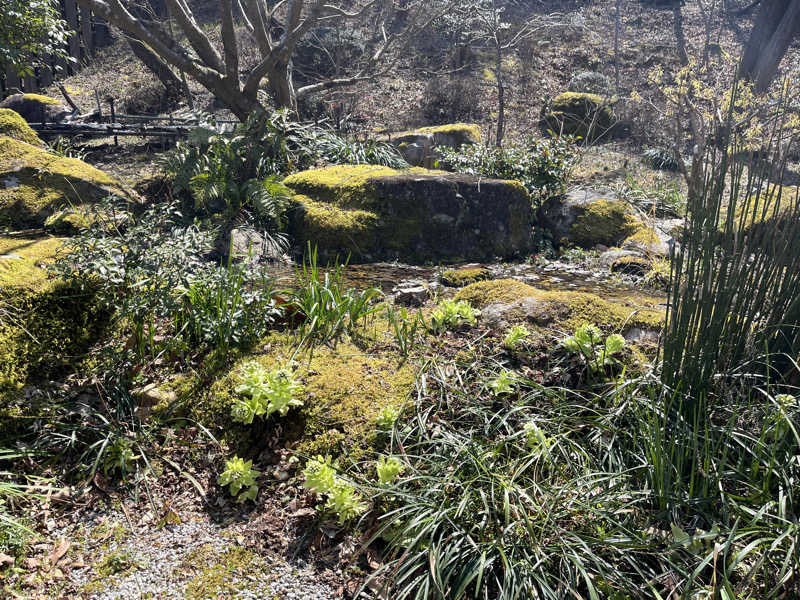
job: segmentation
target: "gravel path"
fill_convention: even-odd
[[[108,543],[92,566],[72,570],[69,577],[72,583],[83,592],[82,596],[95,600],[162,599],[190,599],[285,600],[333,600],[336,596],[330,587],[317,581],[314,569],[301,562],[295,563],[253,555],[225,536],[224,530],[198,519],[159,528]],[[119,570],[114,574],[98,574],[98,566],[109,565],[116,558],[111,570]],[[119,523],[125,523],[124,518],[120,515]]]

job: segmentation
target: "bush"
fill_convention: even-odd
[[[674,172],[679,170],[679,164],[673,151],[667,148],[661,147],[649,147],[643,153],[643,157],[648,164],[654,169],[670,171]]]
[[[433,78],[428,84],[423,95],[423,103],[421,109],[425,122],[433,125],[460,122],[471,122],[477,120],[482,116],[479,105],[475,100],[479,95],[479,85],[475,80],[465,77],[450,77],[446,79]]]
[[[600,73],[592,71],[585,71],[577,74],[570,79],[568,86],[568,91],[573,92],[596,94],[606,96],[610,95],[613,89],[613,85],[609,78]]]
[[[544,140],[530,139],[523,145],[500,148],[472,145],[466,145],[457,149],[441,148],[442,162],[455,171],[479,176],[520,181],[527,190],[537,206],[549,197],[563,192],[568,179],[579,158],[578,148],[572,137],[553,137]]]

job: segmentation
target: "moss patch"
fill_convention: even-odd
[[[34,292],[43,291],[49,284],[49,276],[45,266],[52,263],[63,244],[63,239],[53,237],[27,238],[0,236],[0,289],[8,293],[23,290]]]
[[[371,182],[379,178],[397,176],[410,173],[420,175],[445,175],[445,172],[425,169],[417,167],[405,170],[400,170],[374,165],[337,165],[304,171],[286,177],[282,183],[295,192],[308,196],[316,200],[335,204],[342,207],[369,209],[375,207],[375,192]]]
[[[220,554],[207,545],[195,549],[187,554],[182,562],[181,569],[200,570],[190,580],[185,587],[183,598],[187,600],[205,600],[209,598],[232,597],[245,586],[244,579],[256,566],[259,561],[257,555],[241,547],[230,547]],[[258,570],[261,575],[264,569],[264,565],[258,565]]]
[[[462,287],[466,285],[480,281],[486,280],[490,278],[490,271],[482,267],[474,268],[452,269],[443,272],[441,276],[441,281],[444,285],[452,287]]]
[[[505,279],[480,282],[465,287],[455,296],[455,300],[465,300],[477,308],[483,308],[489,304],[497,302],[509,304],[527,297],[542,301],[537,314],[537,319],[542,325],[555,326],[571,331],[585,322],[594,324],[608,331],[626,331],[635,327],[651,330],[662,329],[664,316],[663,311],[636,306],[633,301],[606,300],[592,293],[572,291],[552,291],[540,290],[524,283],[514,280]],[[657,304],[657,298],[641,298],[641,304]]]
[[[316,202],[306,196],[298,195],[293,199],[302,205],[303,219],[297,219],[298,223],[294,232],[300,242],[309,241],[324,249],[324,254],[360,257],[375,245],[378,225],[378,216],[373,212],[356,209],[347,209],[324,203]]]
[[[57,105],[61,103],[58,100],[51,97],[45,95],[29,93],[23,94],[23,99],[28,101],[37,102],[42,104],[53,105]]]
[[[637,218],[632,215],[630,209],[623,201],[597,200],[584,205],[570,229],[569,236],[570,241],[584,248],[590,248],[598,244],[609,246],[617,245],[620,241],[630,237],[644,226]]]
[[[374,444],[377,434],[375,423],[379,413],[387,406],[402,408],[407,402],[414,387],[414,373],[408,365],[399,365],[399,358],[391,354],[366,354],[350,343],[340,343],[336,349],[325,347],[315,349],[312,356],[306,351],[296,357],[296,375],[304,386],[302,398],[304,406],[285,417],[273,416],[284,425],[296,451],[304,455],[323,454],[339,455],[344,449],[351,456],[360,456]],[[287,335],[276,333],[267,338],[263,353],[252,355],[238,362],[229,373],[213,384],[206,395],[191,407],[192,415],[206,425],[222,431],[231,444],[246,445],[258,434],[259,424],[241,426],[233,422],[230,416],[231,407],[238,397],[234,389],[239,383],[241,364],[255,359],[269,369],[288,365],[294,349],[294,339]]]
[[[0,108],[0,135],[4,135],[19,141],[25,142],[35,146],[40,146],[44,144],[35,132],[21,116],[13,110],[4,108]]]
[[[126,192],[118,182],[105,173],[78,159],[59,157],[33,145],[0,135],[0,225],[16,228],[41,227],[47,218],[62,205],[69,203],[77,205],[93,202],[111,193],[127,196]]]
[[[394,137],[401,138],[408,136],[421,135],[433,135],[435,143],[439,144],[446,140],[451,140],[459,146],[463,144],[480,144],[482,137],[481,125],[472,123],[454,123],[436,126],[428,126],[395,134]],[[443,138],[439,141],[437,138]]]

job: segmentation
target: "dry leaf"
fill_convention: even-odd
[[[54,548],[48,557],[51,568],[55,566],[58,562],[64,555],[70,547],[71,543],[64,537]]]
[[[15,559],[11,556],[4,553],[0,552],[0,567],[3,567],[15,564]]]

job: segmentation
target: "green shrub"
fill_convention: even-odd
[[[525,144],[503,148],[488,147],[481,145],[466,145],[458,149],[440,148],[443,164],[454,171],[484,177],[512,180],[518,180],[526,188],[534,202],[540,203],[548,197],[562,193],[571,174],[579,159],[579,150],[572,137],[563,136],[540,140],[529,138]]]
[[[590,324],[583,324],[577,328],[574,335],[563,340],[562,344],[566,350],[583,358],[591,371],[598,372],[615,363],[614,355],[623,350],[626,344],[625,340],[620,334],[611,334],[604,338],[599,328]]]
[[[338,478],[335,470],[331,463],[330,457],[323,458],[318,456],[309,461],[304,471],[305,487],[319,494],[327,495],[325,509],[337,516],[339,524],[343,525],[365,511],[367,507],[356,492],[354,486]]]

